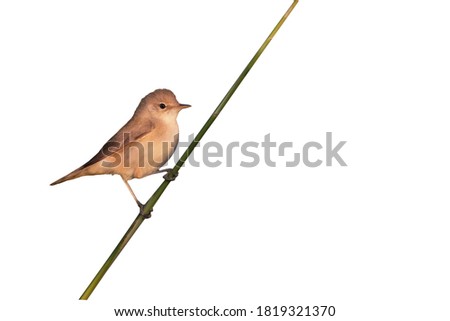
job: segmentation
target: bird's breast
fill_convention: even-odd
[[[136,142],[131,143],[128,151],[124,151],[124,161],[129,160],[130,166],[133,170],[132,178],[141,178],[154,173],[166,163],[173,154],[178,142],[178,126],[176,122],[171,124],[163,123],[157,124],[151,132],[137,139]]]

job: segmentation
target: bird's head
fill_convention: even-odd
[[[176,97],[173,92],[167,89],[157,89],[142,99],[141,105],[145,106],[146,111],[148,111],[153,117],[157,118],[176,117],[179,111],[183,109],[192,106],[187,104],[181,104],[177,101]]]

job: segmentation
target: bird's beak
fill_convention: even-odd
[[[192,106],[188,104],[187,104],[179,104],[179,106],[183,108],[188,108]]]

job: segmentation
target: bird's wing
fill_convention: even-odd
[[[98,153],[90,160],[85,164],[78,169],[82,169],[92,165],[121,150],[128,144],[135,141],[141,137],[151,132],[155,128],[155,124],[147,118],[145,122],[138,121],[136,117],[133,117],[112,137],[108,140]]]

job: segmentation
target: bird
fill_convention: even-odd
[[[82,166],[50,184],[52,186],[84,176],[105,174],[120,175],[127,188],[140,209],[143,210],[144,205],[139,201],[128,182],[132,179],[145,177],[156,173],[167,172],[165,179],[174,180],[173,175],[168,175],[171,169],[160,169],[169,159],[173,154],[178,143],[179,131],[177,117],[180,111],[192,106],[188,104],[180,104],[171,90],[167,89],[157,89],[142,98],[131,119],[114,135],[105,143],[98,153]]]

